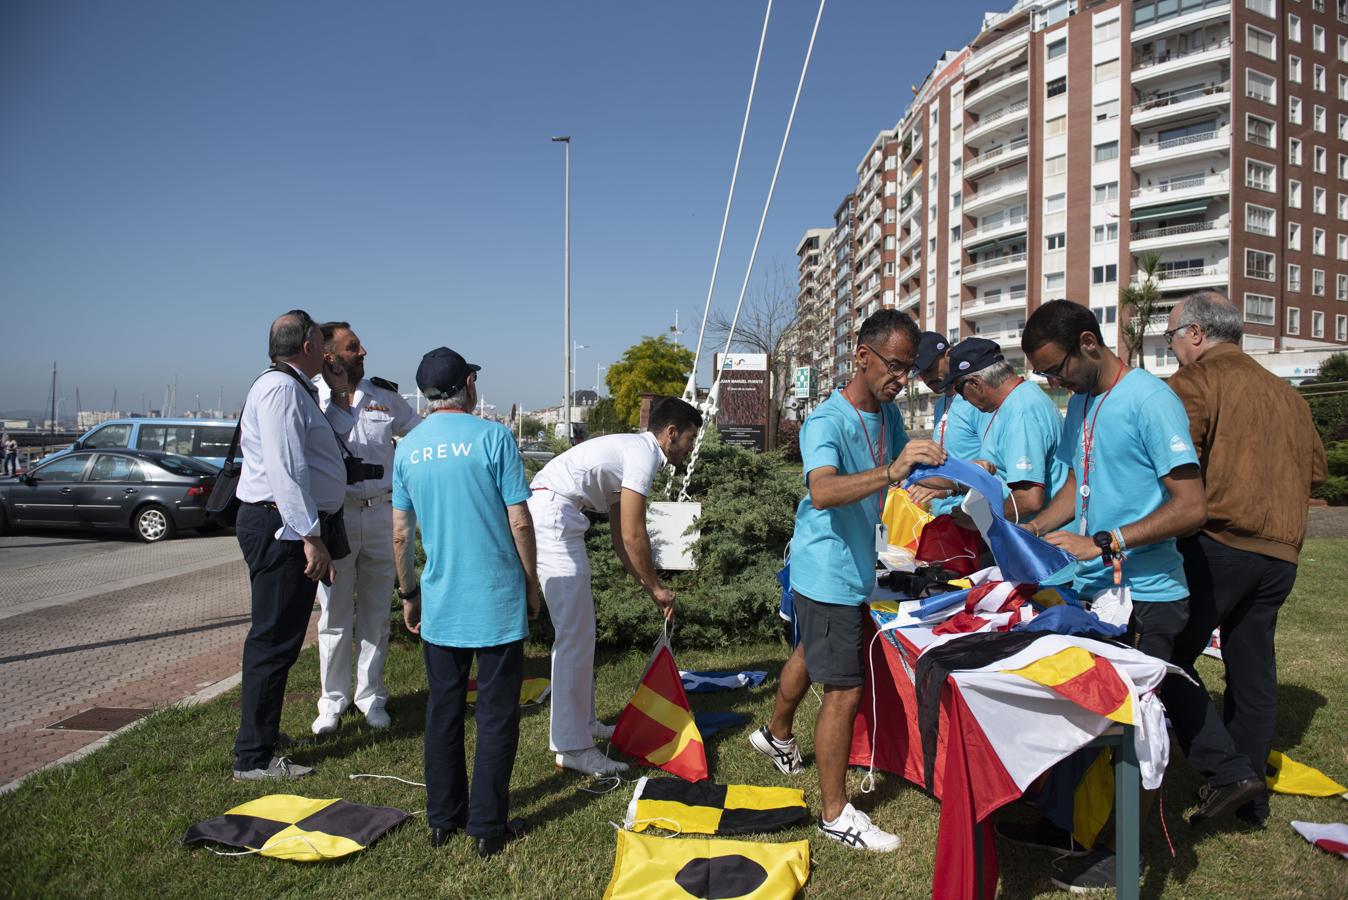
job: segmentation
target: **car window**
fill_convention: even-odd
[[[233,437],[234,428],[227,426],[198,426],[196,430],[196,444],[192,455],[200,457],[226,457]]]
[[[141,424],[137,441],[138,449],[186,455],[192,455],[196,427],[188,425]]]
[[[99,482],[143,482],[145,478],[139,461],[131,457],[108,454],[98,454],[87,480]]]
[[[209,464],[190,457],[179,455],[165,455],[154,460],[156,465],[174,474],[184,476],[213,475],[219,472],[217,468]]]
[[[132,428],[131,424],[109,424],[96,430],[79,446],[89,449],[123,449],[129,446]]]
[[[44,482],[65,483],[78,481],[85,467],[89,457],[85,455],[68,455],[60,457],[35,469],[32,474],[36,478]]]

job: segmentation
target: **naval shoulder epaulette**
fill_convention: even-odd
[[[395,392],[398,392],[398,384],[379,377],[372,377],[368,380],[374,385],[381,388]]]

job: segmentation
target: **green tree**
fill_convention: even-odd
[[[1319,368],[1315,382],[1322,384],[1348,382],[1348,352],[1338,352],[1324,359]]]
[[[639,395],[646,392],[674,396],[681,395],[694,361],[694,352],[675,344],[662,336],[645,338],[625,351],[620,361],[610,366],[605,379],[618,416],[628,427],[635,428],[639,423],[641,402]]]
[[[605,397],[598,400],[588,411],[587,423],[587,432],[590,437],[608,434],[621,433],[631,431],[626,423],[618,414],[614,400],[610,397]]]
[[[1140,266],[1141,280],[1137,283],[1131,282],[1119,290],[1120,308],[1129,313],[1121,331],[1128,351],[1128,360],[1131,365],[1135,358],[1138,366],[1145,370],[1145,353],[1144,344],[1151,318],[1156,314],[1161,297],[1157,284],[1156,273],[1160,266],[1160,256],[1155,253],[1147,253],[1142,258]]]

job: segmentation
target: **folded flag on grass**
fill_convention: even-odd
[[[1326,824],[1292,821],[1291,826],[1304,838],[1320,849],[1348,859],[1348,825],[1341,823],[1330,823]]]
[[[223,815],[191,826],[182,838],[182,844],[212,842],[256,852],[260,855],[297,861],[314,861],[339,858],[364,849],[410,816],[400,809],[351,803],[340,799],[312,799],[299,796],[278,794],[265,796],[232,808]]]
[[[1266,780],[1269,788],[1280,793],[1319,797],[1340,796],[1344,799],[1348,799],[1348,789],[1313,767],[1299,763],[1279,751],[1270,751],[1267,762]]]
[[[768,674],[764,671],[721,672],[695,671],[687,671],[681,670],[679,674],[685,691],[689,693],[707,693],[749,687],[757,687],[765,681]]]
[[[661,636],[633,697],[619,715],[611,741],[612,746],[644,764],[659,768],[690,781],[701,781],[709,777],[704,745],[696,724],[667,639]]]
[[[732,835],[772,832],[796,825],[809,817],[802,789],[717,784],[707,781],[694,784],[675,779],[643,777],[638,781],[624,821],[624,828],[639,832],[653,826],[667,831],[715,835]]]
[[[538,677],[534,678],[525,678],[522,683],[520,694],[520,706],[526,706],[541,703],[550,693],[550,681],[546,678]],[[468,679],[467,702],[474,705],[477,700],[477,684],[475,679]]]
[[[612,876],[603,900],[687,900],[691,898],[744,898],[750,900],[795,897],[809,876],[809,841],[781,843],[699,839],[670,840],[618,830],[616,854]]]
[[[695,724],[704,739],[722,730],[741,726],[749,722],[750,718],[747,714],[725,711],[708,711],[706,712],[695,712],[694,717]]]

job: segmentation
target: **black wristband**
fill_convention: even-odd
[[[421,591],[419,583],[410,593],[405,593],[400,587],[396,589],[396,592],[402,601],[411,601],[417,599],[420,595]]]

